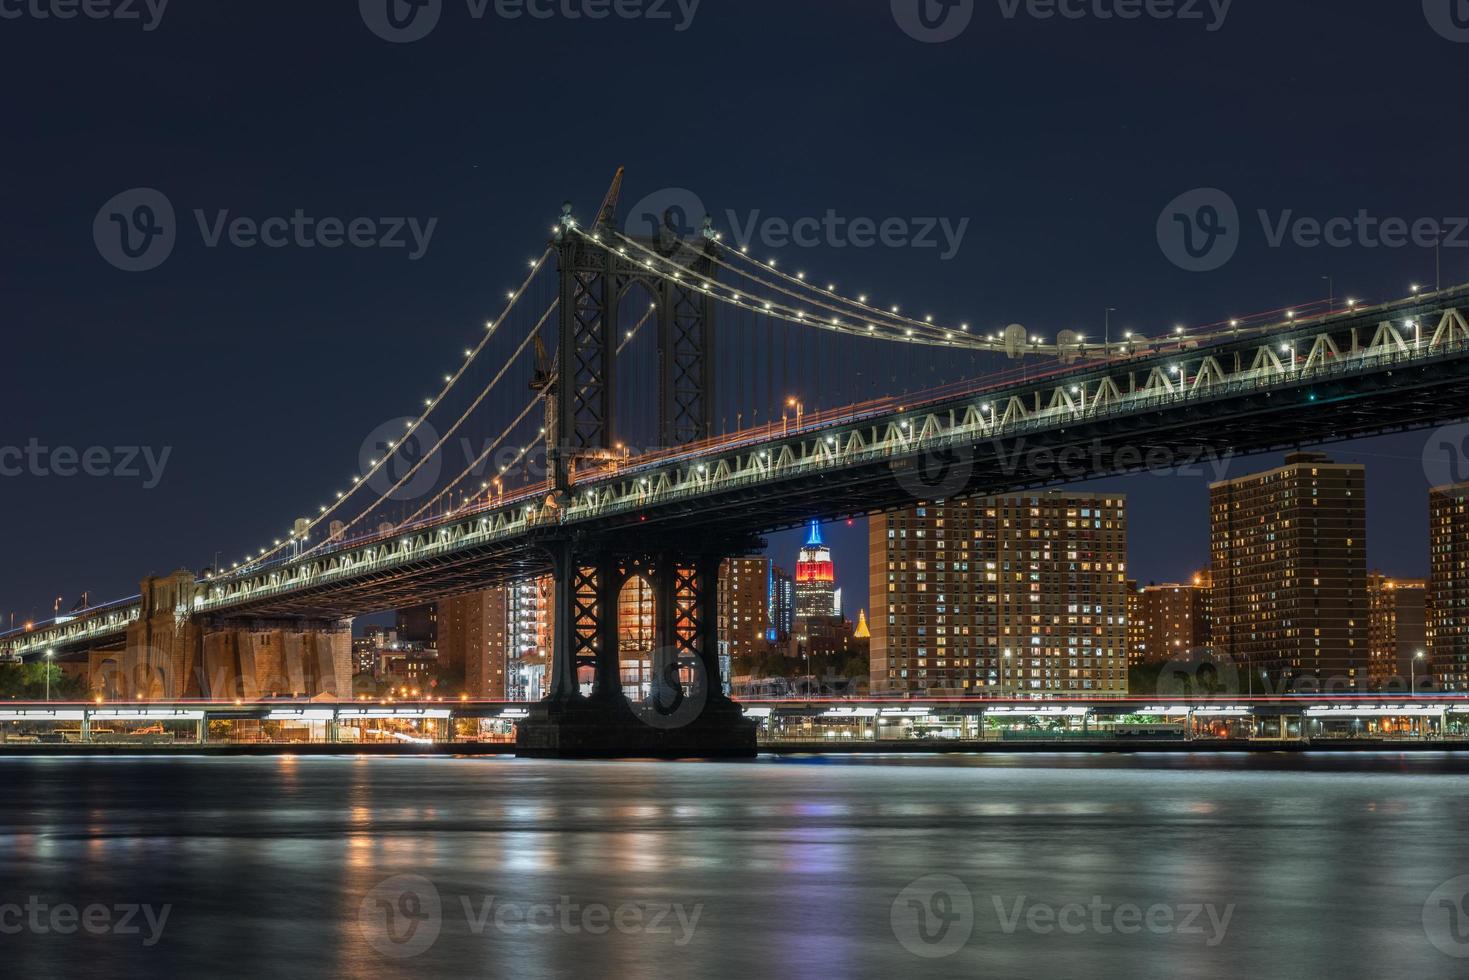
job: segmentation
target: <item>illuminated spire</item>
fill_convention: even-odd
[[[824,543],[819,522],[812,520],[809,525],[809,534],[805,545],[807,548],[824,546]]]
[[[865,614],[865,610],[859,610],[859,621],[853,635],[857,639],[870,639],[871,635]]]

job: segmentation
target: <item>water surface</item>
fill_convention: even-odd
[[[1469,969],[1469,939],[1458,875],[1469,875],[1469,767],[1441,755],[1110,756],[1030,755],[768,759],[750,763],[565,763],[497,758],[0,758],[0,949],[7,976],[676,977],[710,978],[833,977],[1463,977]],[[61,905],[92,916],[96,934],[62,919],[48,918]],[[132,932],[114,930],[130,907]]]

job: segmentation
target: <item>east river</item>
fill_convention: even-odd
[[[1469,812],[1469,762],[1431,754],[1152,756],[1019,755],[771,758],[748,763],[569,763],[490,758],[0,758],[0,959],[5,977],[567,977],[652,978],[1163,977],[1464,977],[1469,971]]]

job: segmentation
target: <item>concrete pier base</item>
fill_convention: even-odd
[[[625,758],[753,758],[757,755],[756,722],[745,718],[739,706],[725,699],[710,702],[686,720],[675,713],[666,717],[650,710],[645,714],[636,710],[622,697],[616,701],[581,698],[563,701],[544,701],[533,706],[528,716],[517,724],[516,755],[531,758],[592,759]]]

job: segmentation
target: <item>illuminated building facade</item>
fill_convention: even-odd
[[[548,576],[511,582],[504,587],[506,595],[506,657],[507,699],[517,701],[538,701],[548,693],[554,619],[552,579]]]
[[[799,552],[794,581],[795,607],[794,611],[798,633],[800,620],[839,615],[834,567],[831,550],[825,543],[818,523],[814,521],[809,524],[808,538]]]
[[[770,608],[771,630],[769,638],[772,643],[783,645],[789,641],[795,630],[794,616],[795,604],[794,577],[778,566],[772,566],[769,603]]]
[[[1242,668],[1265,673],[1286,685],[1307,677],[1353,687],[1366,682],[1368,664],[1365,467],[1336,463],[1320,452],[1287,454],[1283,467],[1210,485],[1213,646]]]
[[[447,695],[467,694],[471,698],[497,700],[506,697],[506,648],[507,593],[505,588],[493,588],[453,597],[438,603],[437,623],[439,662],[445,670],[462,672],[464,679],[463,691],[438,692]]]
[[[1135,636],[1140,639],[1132,657],[1133,663],[1152,664],[1163,663],[1210,645],[1212,636],[1209,608],[1209,590],[1206,575],[1197,575],[1191,583],[1152,585],[1143,588],[1138,593]]]
[[[1373,571],[1368,582],[1369,608],[1368,634],[1369,638],[1369,683],[1373,689],[1391,688],[1401,690],[1425,687],[1430,666],[1427,660],[1427,581],[1422,579],[1395,579]],[[1412,680],[1415,676],[1419,678],[1417,686]]]
[[[1141,591],[1136,581],[1128,580],[1126,584],[1126,608],[1128,647],[1128,659],[1130,665],[1140,663],[1146,646],[1146,638],[1141,615]]]
[[[644,577],[635,575],[626,582],[619,596],[619,650],[621,683],[624,694],[632,701],[646,700],[651,695],[651,663],[656,637],[656,602],[652,584]],[[590,693],[590,675],[582,678],[584,693]]]
[[[1428,643],[1434,681],[1438,689],[1447,692],[1469,692],[1469,483],[1433,488],[1429,500],[1430,524],[1430,574],[1428,598]]]
[[[907,695],[931,693],[1043,696],[1076,692],[1126,693],[1127,685],[1126,501],[1123,495],[1054,492],[999,496],[923,505],[870,518],[871,691]]]
[[[718,602],[721,655],[725,657],[745,657],[767,650],[769,646],[771,574],[771,561],[765,558],[736,558],[721,563]]]

